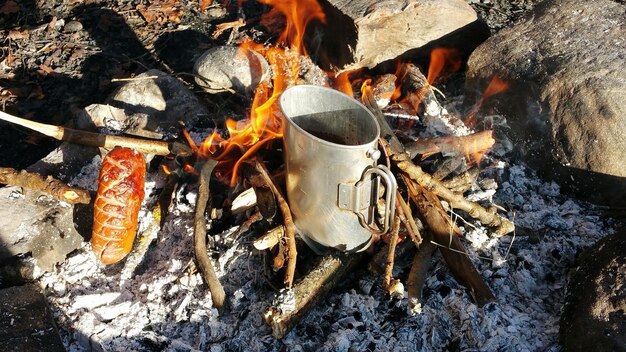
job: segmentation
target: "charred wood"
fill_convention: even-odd
[[[88,191],[69,186],[51,176],[44,177],[36,173],[29,172],[24,170],[19,171],[11,168],[4,167],[0,167],[0,184],[22,187],[43,192],[48,194],[62,201],[72,204],[90,204],[91,197]]]
[[[454,276],[458,281],[469,289],[470,293],[480,307],[495,300],[494,295],[484,281],[469,258],[459,238],[460,231],[456,225],[450,221],[442,207],[437,196],[418,184],[406,180],[409,193],[415,204],[419,210],[420,217],[427,227],[432,238],[432,242],[440,248],[444,260]]]
[[[285,296],[279,296],[277,300],[266,312],[264,316],[266,322],[272,329],[272,335],[280,340],[307,315],[309,311],[335,287],[337,283],[341,282],[347,274],[356,269],[358,265],[367,255],[362,252],[355,254],[345,255],[337,253],[321,257],[317,265],[300,281],[295,284],[289,294]]]

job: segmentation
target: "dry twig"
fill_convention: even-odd
[[[194,216],[194,251],[197,265],[211,293],[214,306],[219,309],[224,306],[225,298],[225,291],[218,278],[213,267],[213,263],[207,253],[206,236],[206,227],[205,210],[210,197],[209,183],[212,172],[218,162],[209,158],[201,168],[196,205]]]
[[[4,167],[0,167],[0,184],[3,184],[22,187],[47,193],[56,198],[71,204],[81,203],[82,204],[89,204],[91,200],[89,192],[85,190],[71,187],[56,179],[51,176],[45,178],[41,175],[23,170],[19,171],[11,168]]]
[[[257,159],[255,159],[255,169],[264,179],[274,194],[280,210],[283,216],[287,246],[286,245],[287,265],[284,282],[288,288],[291,288],[293,283],[296,265],[297,254],[295,237],[296,235],[296,228],[291,215],[291,212],[285,198],[274,182],[271,176],[264,165]]]
[[[403,296],[404,289],[401,284],[398,280],[392,278],[392,274],[395,258],[395,250],[398,243],[399,235],[400,222],[400,218],[396,216],[394,219],[394,221],[390,236],[390,242],[389,242],[387,258],[385,265],[385,269],[383,281],[383,288],[391,297],[396,296]]]

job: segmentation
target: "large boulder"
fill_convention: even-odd
[[[590,200],[602,203],[626,203],[626,102],[626,49],[626,4],[614,1],[548,0],[536,7],[532,15],[511,28],[499,32],[476,49],[469,59],[466,84],[468,99],[476,101],[495,75],[510,83],[509,91],[492,98],[489,104],[507,117],[510,137],[516,142],[518,152],[536,168],[548,175],[553,175],[582,194],[590,196]]]
[[[577,266],[570,277],[560,327],[560,336],[561,342],[566,351],[626,351],[626,254],[624,250],[626,246],[626,231],[608,236],[583,252],[578,259]]]
[[[325,29],[320,31],[313,30],[308,42],[311,54],[324,56],[316,58],[323,67],[332,66],[348,70],[365,67],[372,68],[384,62],[395,59],[447,36],[477,21],[477,14],[465,0],[388,0],[384,1],[366,0],[329,0],[321,3],[326,16]]]

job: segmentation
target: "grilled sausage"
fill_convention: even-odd
[[[137,228],[139,210],[144,197],[144,180],[146,172],[146,163],[141,153],[129,148],[116,147],[106,155],[102,163],[99,179],[98,191],[94,204],[94,219],[91,243],[94,252],[99,260],[105,265],[115,263],[121,260],[129,253],[132,248]]]

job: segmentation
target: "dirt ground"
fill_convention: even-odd
[[[259,23],[259,17],[268,7],[254,1],[245,1],[240,9],[236,1],[215,2],[202,9],[202,2],[187,0],[162,0],[150,1],[128,0],[105,1],[95,0],[4,0],[0,5],[0,104],[4,111],[22,117],[42,122],[60,125],[71,125],[72,118],[80,109],[90,104],[101,102],[121,83],[111,82],[116,78],[130,77],[153,68],[173,74],[191,72],[194,60],[208,48],[221,44],[235,42],[243,36],[253,36],[257,41],[270,40]],[[0,122],[0,166],[24,168],[43,157],[56,146],[55,140]],[[494,32],[509,25],[527,13],[539,0],[467,0]],[[246,20],[246,26],[225,30],[221,35],[217,32],[218,24],[236,20],[241,14]],[[200,96],[207,101],[215,97]],[[182,81],[190,78],[180,75]]]

